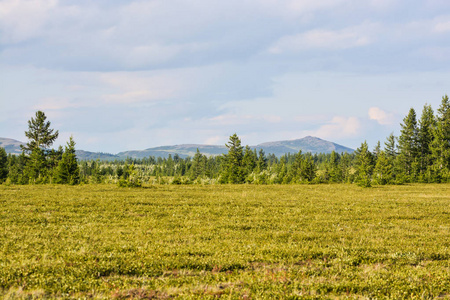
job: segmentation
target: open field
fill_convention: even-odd
[[[417,298],[450,298],[450,185],[387,186],[365,189],[353,185],[189,186],[160,186],[137,189],[121,189],[111,185],[59,186],[0,186],[0,298],[113,298],[124,299],[179,298],[212,298],[216,297],[257,299],[262,298]]]

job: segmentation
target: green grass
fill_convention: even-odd
[[[137,189],[121,189],[111,185],[59,186],[0,186],[0,297],[8,299],[69,298],[143,299],[174,298],[268,298],[312,299],[333,298],[378,298],[407,299],[450,298],[450,185],[427,185],[387,186],[365,189],[353,185],[189,186],[160,186]]]

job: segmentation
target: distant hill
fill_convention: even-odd
[[[301,139],[263,143],[255,146],[249,146],[253,149],[263,149],[266,154],[274,154],[277,156],[281,156],[287,153],[297,153],[300,149],[304,153],[310,152],[313,153],[330,153],[333,151],[340,153],[345,152],[352,153],[354,150],[350,148],[315,137],[308,136]],[[162,157],[168,157],[169,154],[174,155],[175,153],[182,157],[193,156],[198,148],[201,153],[208,156],[214,156],[224,154],[228,151],[225,145],[210,145],[188,144],[182,145],[166,146],[144,149],[146,150],[138,150],[121,152],[117,154],[120,157],[144,158],[149,156]]]
[[[142,158],[151,156],[160,157],[168,157],[169,154],[173,155],[176,154],[183,158],[190,156],[193,157],[195,154],[198,148],[201,153],[208,156],[213,156],[220,155],[227,152],[227,148],[225,146],[215,145],[186,144],[181,145],[167,146],[156,147],[154,148],[149,148],[145,150],[138,150],[121,152],[116,155],[123,157]]]
[[[22,152],[20,145],[25,145],[25,144],[19,141],[13,139],[5,138],[0,138],[0,147],[3,147],[7,153],[16,154],[21,154]]]
[[[76,150],[76,155],[78,159],[85,160],[95,160],[110,161],[119,160],[124,159],[118,155],[106,153],[100,152],[92,152],[81,150]]]
[[[168,158],[168,156],[177,154],[182,158],[195,155],[197,148],[203,154],[209,156],[215,156],[227,153],[227,148],[223,145],[181,144],[183,145],[163,146],[151,148],[143,150],[136,150],[126,151],[115,154],[111,154],[99,152],[92,152],[81,150],[76,151],[77,157],[82,160],[117,160],[124,159],[128,157],[135,158],[143,158],[151,156]],[[310,152],[313,153],[330,153],[333,151],[340,153],[345,152],[352,153],[354,150],[350,148],[328,141],[315,137],[308,136],[300,139],[262,143],[255,146],[249,146],[253,149],[263,149],[266,154],[274,154],[277,156],[281,156],[287,153],[297,153],[300,149],[304,153]],[[8,153],[21,154],[20,146],[21,142],[10,139],[0,138],[0,147],[4,147]]]
[[[304,153],[330,153],[333,151],[340,153],[345,152],[352,153],[354,150],[350,148],[328,141],[316,137],[308,136],[301,139],[283,141],[262,143],[253,148],[262,149],[267,153],[271,153],[277,156],[281,156],[287,153],[297,153],[300,149]]]

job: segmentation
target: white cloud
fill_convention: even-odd
[[[225,140],[227,140],[227,138],[226,136],[222,136],[216,135],[218,136],[213,136],[206,139],[203,143],[207,145],[216,145],[220,143]]]
[[[439,22],[434,25],[434,31],[438,33],[442,33],[449,32],[450,30],[450,21],[442,21],[444,22]]]
[[[281,37],[274,45],[269,48],[269,52],[276,54],[288,52],[294,52],[311,49],[327,49],[334,50],[345,49],[364,46],[368,45],[374,41],[374,31],[376,31],[377,25],[373,24],[363,24],[358,26],[345,28],[341,30],[335,30],[315,29],[303,33]]]
[[[164,73],[156,75],[146,72],[120,72],[116,73],[103,73],[100,77],[102,82],[106,83],[112,90],[117,90],[117,93],[108,94],[104,94],[103,98],[106,102],[121,103],[125,104],[130,103],[172,99],[182,94],[186,87],[184,82],[172,74],[164,74]]]
[[[315,114],[313,115],[299,115],[294,117],[294,120],[301,123],[319,123],[325,121],[327,117],[326,116],[326,115],[319,114]]]
[[[371,107],[368,112],[369,118],[376,121],[381,125],[390,125],[394,123],[394,114],[390,113],[388,113],[377,107]]]
[[[70,100],[71,99],[59,97],[53,97],[51,98],[47,98],[41,99],[39,103],[33,106],[33,109],[45,111],[54,110],[61,110],[67,108],[75,108],[81,106],[77,103],[75,103]]]
[[[15,43],[43,36],[43,35],[47,34],[46,26],[58,19],[64,19],[73,14],[77,11],[74,6],[70,6],[63,8],[59,7],[58,0],[5,0],[0,2],[0,34],[1,32],[0,42],[5,43]]]
[[[215,125],[242,125],[251,123],[255,122],[274,123],[278,123],[282,121],[282,117],[275,115],[261,115],[259,116],[247,114],[248,115],[232,114],[225,114],[214,117],[208,119]]]
[[[359,119],[355,117],[349,117],[335,116],[328,123],[321,126],[317,130],[305,131],[304,134],[307,135],[316,136],[320,138],[334,140],[344,138],[350,138],[357,137],[360,133],[361,129],[361,125]]]

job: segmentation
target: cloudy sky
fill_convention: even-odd
[[[0,136],[24,141],[27,122],[37,110],[43,110],[60,134],[57,144],[64,144],[72,134],[79,149],[116,153],[120,151],[183,143],[224,144],[235,131],[245,144],[252,145],[269,141],[301,138],[311,135],[356,148],[366,139],[372,148],[379,139],[383,142],[390,132],[399,133],[400,123],[412,106],[420,116],[424,103],[430,103],[436,111],[443,95],[450,92],[450,0],[161,0],[133,1],[109,0],[0,0]]]

